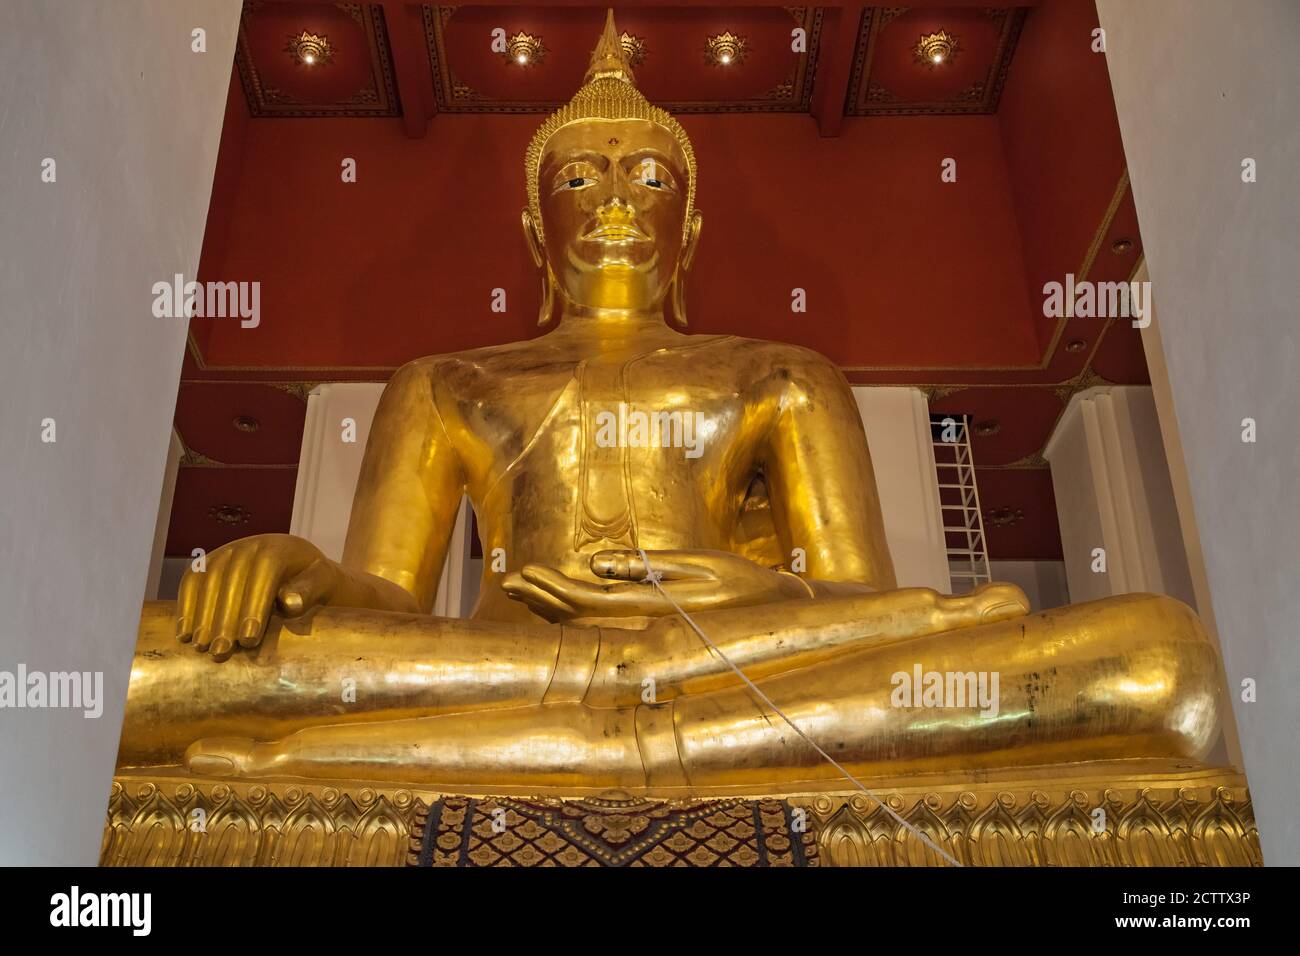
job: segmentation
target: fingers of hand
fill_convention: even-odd
[[[578,615],[593,615],[624,616],[651,613],[662,604],[662,597],[643,584],[634,582],[621,582],[605,584],[594,584],[571,578],[556,570],[542,565],[524,565],[521,576],[525,582],[558,598]]]
[[[526,564],[521,570],[523,578],[528,582],[558,597],[566,603],[578,608],[595,606],[607,602],[612,598],[616,600],[622,589],[617,585],[596,585],[574,579],[552,568],[537,564]]]
[[[197,572],[190,568],[182,578],[179,586],[177,602],[176,638],[183,643],[192,641],[200,600],[200,595],[206,572]]]
[[[237,646],[252,647],[259,645],[275,605],[277,586],[286,574],[297,574],[284,589],[288,604],[299,614],[323,599],[334,585],[331,566],[322,561],[312,562],[310,554],[281,546],[282,536],[256,536],[227,544],[209,554],[205,572],[190,571],[183,577],[178,594],[176,634],[179,641],[192,642],[200,652],[210,652],[216,661],[226,660]]]
[[[225,572],[231,561],[233,549],[220,549],[209,556],[207,570],[203,572],[197,612],[194,620],[193,643],[201,651],[206,651],[212,642],[212,628],[226,592],[226,583]]]
[[[593,554],[590,559],[590,567],[593,573],[599,577],[616,580],[634,581],[643,579],[646,571],[645,563],[637,551],[627,550],[602,550]]]
[[[575,616],[576,609],[556,595],[526,580],[519,573],[513,572],[506,575],[502,582],[502,587],[511,598],[522,602],[531,608],[535,613],[549,621],[558,622]]]
[[[244,595],[235,637],[241,647],[252,648],[260,644],[274,606],[279,575],[278,566],[272,554],[262,551],[254,559],[245,584]]]
[[[314,607],[325,602],[335,584],[334,567],[325,559],[317,559],[279,588],[277,595],[277,602],[284,615],[291,618],[298,617]]]
[[[616,580],[643,581],[651,569],[665,580],[698,580],[713,579],[715,575],[705,561],[705,553],[686,550],[648,550],[643,552],[629,550],[603,550],[592,555],[590,562],[591,569],[597,576]]]
[[[253,564],[258,556],[259,546],[254,542],[248,542],[246,546],[238,546],[232,549],[230,557],[223,570],[223,579],[221,583],[222,598],[210,626],[210,652],[216,661],[227,660],[234,648],[238,637],[246,585]]]

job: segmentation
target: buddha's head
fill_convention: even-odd
[[[527,151],[526,166],[529,204],[523,214],[524,232],[545,284],[540,322],[549,321],[556,293],[572,308],[598,310],[659,311],[668,298],[679,322],[685,324],[682,290],[703,220],[694,207],[696,165],[692,148],[684,130],[668,113],[651,105],[637,89],[610,11],[584,85],[572,100],[540,126]]]

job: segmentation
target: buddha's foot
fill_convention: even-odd
[[[968,595],[956,596],[944,596],[940,598],[940,607],[958,617],[971,620],[971,624],[987,624],[1027,615],[1030,611],[1029,600],[1021,588],[1014,584],[994,582],[981,585]]]
[[[187,768],[194,774],[209,776],[234,776],[255,775],[268,772],[273,761],[272,753],[274,745],[259,744],[250,737],[211,737],[197,740],[186,749],[184,760]]]

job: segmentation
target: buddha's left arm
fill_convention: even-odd
[[[866,437],[853,394],[842,373],[821,356],[800,350],[788,365],[789,376],[783,380],[762,457],[766,482],[777,530],[786,556],[799,547],[806,553],[806,570],[800,575],[818,595],[857,590],[889,590],[897,584],[887,545],[881,509]]]

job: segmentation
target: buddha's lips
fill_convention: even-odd
[[[650,241],[650,237],[635,227],[628,225],[604,225],[597,228],[584,235],[582,239],[588,241]]]

